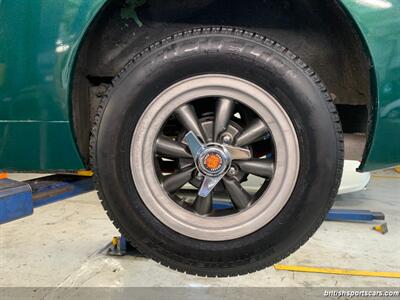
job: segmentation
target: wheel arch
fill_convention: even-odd
[[[92,12],[95,16],[87,27],[76,56],[72,89],[72,111],[73,125],[78,146],[84,159],[88,164],[89,134],[97,106],[112,80],[130,59],[147,45],[171,33],[189,27],[197,27],[209,25],[225,25],[241,27],[269,36],[286,46],[305,60],[321,77],[333,94],[336,104],[367,107],[369,112],[369,119],[373,120],[371,112],[376,109],[374,77],[370,53],[362,34],[350,14],[338,0],[325,5],[316,0],[284,1],[271,1],[265,5],[269,5],[271,12],[266,13],[256,9],[257,4],[247,4],[243,1],[231,1],[232,5],[224,6],[223,1],[206,0],[200,4],[196,1],[187,1],[184,6],[177,7],[179,1],[175,0],[164,1],[160,0],[135,1],[103,0],[103,6]],[[360,117],[355,126],[372,134],[372,125],[367,130],[367,118]],[[364,160],[369,152],[368,144],[364,152]]]

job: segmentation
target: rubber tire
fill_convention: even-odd
[[[291,254],[307,241],[323,221],[335,198],[341,179],[343,164],[343,137],[338,115],[329,93],[317,75],[297,56],[281,45],[265,37],[239,29],[217,27],[194,29],[170,36],[148,47],[134,57],[113,81],[111,87],[99,106],[92,132],[90,150],[96,185],[103,205],[111,219],[125,237],[143,254],[164,265],[180,271],[203,276],[233,276],[253,272],[272,265]],[[174,83],[189,77],[209,73],[222,73],[247,79],[265,89],[278,100],[293,122],[299,141],[301,163],[297,183],[291,196],[283,210],[269,223],[259,230],[247,236],[233,240],[218,242],[201,241],[184,236],[168,228],[152,215],[139,196],[132,178],[130,163],[130,144],[136,124],[149,103],[162,91]]]

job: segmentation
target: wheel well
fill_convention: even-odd
[[[299,0],[256,0],[252,1],[228,0],[181,1],[177,0],[125,0],[110,0],[94,20],[86,34],[78,54],[74,76],[72,105],[74,127],[79,148],[87,164],[90,129],[99,101],[113,78],[134,55],[142,50],[145,46],[157,41],[175,32],[190,28],[211,25],[221,25],[239,27],[265,35],[289,48],[317,72],[325,83],[332,94],[338,109],[345,132],[354,133],[365,133],[367,129],[368,107],[371,102],[370,69],[371,63],[369,57],[364,50],[363,43],[352,23],[337,1]]]

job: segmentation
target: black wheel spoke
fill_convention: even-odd
[[[249,193],[242,187],[238,181],[232,178],[225,176],[223,179],[223,181],[225,188],[229,195],[235,207],[240,210],[246,208],[249,204],[251,200],[251,197]]]
[[[206,136],[203,129],[199,123],[199,121],[197,115],[193,106],[191,105],[185,105],[178,108],[175,112],[175,114],[180,123],[189,131],[193,132],[200,138],[205,142],[205,138]]]
[[[187,151],[183,145],[175,141],[174,141],[167,137],[162,135],[157,139],[156,146],[156,152],[164,157],[171,158],[192,158],[191,154]]]
[[[235,145],[240,147],[248,145],[255,142],[261,137],[268,132],[269,129],[265,123],[259,119],[258,119],[254,121],[237,137]]]
[[[251,159],[249,160],[235,161],[235,162],[239,167],[240,169],[246,173],[249,173],[257,176],[266,178],[270,178],[273,176],[274,170],[274,163],[272,160],[268,159]]]
[[[164,160],[160,158],[158,158],[158,163],[161,171],[165,173],[171,173],[179,167],[177,161],[169,160]]]
[[[187,168],[186,168],[176,173],[166,176],[165,177],[162,183],[162,185],[167,192],[172,193],[178,190],[179,189],[188,182],[189,182],[192,177],[192,174],[195,168],[196,167],[192,166]]]
[[[234,111],[235,105],[235,103],[231,100],[227,98],[221,98],[217,101],[216,108],[215,116],[214,135],[214,139],[215,143],[219,138],[220,134],[227,130],[229,123],[230,120]]]
[[[193,205],[194,210],[199,214],[201,215],[205,215],[211,212],[212,211],[213,197],[213,193],[211,192],[207,197],[203,197],[197,196],[197,197]]]

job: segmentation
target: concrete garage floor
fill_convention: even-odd
[[[202,278],[183,274],[173,271],[145,258],[129,257],[110,257],[105,254],[111,238],[119,234],[107,217],[95,193],[88,194],[37,209],[33,216],[0,226],[0,287],[24,286],[29,287],[212,287],[318,287],[396,287],[400,286],[400,279],[330,275],[277,271],[272,267],[253,274],[232,278]],[[348,207],[354,209],[368,209],[385,213],[389,231],[385,236],[371,229],[372,224],[325,222],[309,242],[298,251],[282,262],[282,264],[358,269],[373,271],[400,271],[400,178],[373,177],[371,182],[365,191],[341,196],[336,203],[336,207]],[[393,173],[383,173],[383,176],[400,176]]]

